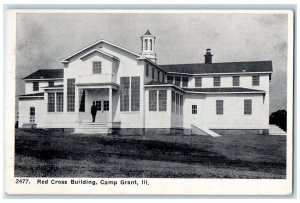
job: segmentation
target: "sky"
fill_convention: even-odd
[[[159,64],[171,64],[204,63],[204,55],[207,48],[211,49],[213,55],[213,62],[231,62],[272,60],[273,66],[272,80],[270,84],[270,113],[280,109],[286,109],[287,83],[287,47],[288,21],[287,14],[251,14],[213,13],[209,14],[199,13],[104,13],[65,13],[17,13],[16,54],[16,95],[24,94],[24,83],[21,79],[39,69],[64,68],[59,61],[65,57],[99,40],[104,39],[133,51],[140,53],[141,45],[140,37],[149,29],[156,38],[155,50]]]

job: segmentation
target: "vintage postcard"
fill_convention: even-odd
[[[293,78],[294,14],[292,10],[69,10],[39,10],[7,10],[6,20],[6,72],[5,119],[5,190],[7,194],[123,194],[184,195],[291,195],[293,191]]]

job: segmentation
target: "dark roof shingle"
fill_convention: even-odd
[[[161,68],[168,72],[184,73],[189,74],[196,74],[217,73],[229,73],[250,72],[272,72],[272,61],[252,61],[250,62],[228,62],[224,63],[200,64],[177,64],[163,65],[159,65]]]
[[[35,72],[23,78],[24,79],[47,79],[58,78],[62,78],[64,77],[64,73],[63,69],[40,69]]]
[[[40,93],[27,94],[21,95],[17,95],[20,97],[33,97],[31,96],[38,97],[43,97],[44,95],[44,93],[42,92]]]

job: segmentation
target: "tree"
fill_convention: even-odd
[[[269,120],[270,124],[274,124],[278,126],[285,131],[286,131],[287,121],[287,114],[286,110],[278,110],[278,111],[271,113],[270,118],[269,116]]]

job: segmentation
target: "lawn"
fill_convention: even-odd
[[[71,133],[54,130],[30,129],[16,129],[15,168],[15,177],[92,177],[113,177],[117,178],[124,177],[169,178],[286,178],[286,137],[282,136],[264,136],[260,135],[211,137],[194,135],[188,136],[179,135],[173,136],[160,135],[146,136],[124,136],[76,135]]]

